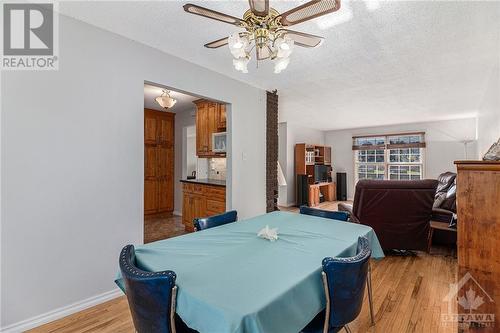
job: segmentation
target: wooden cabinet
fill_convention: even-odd
[[[466,292],[470,289],[474,292],[476,297],[482,297],[483,303],[471,309],[465,309],[461,304],[457,304],[458,315],[465,314],[469,320],[466,324],[463,332],[498,332],[500,327],[500,248],[499,244],[500,226],[500,162],[470,161],[455,162],[457,166],[457,212],[458,216],[457,237],[458,259],[459,271],[457,280],[460,287],[457,294],[449,301],[455,301],[461,297],[467,297]],[[494,325],[487,327],[480,328],[481,322],[474,323],[475,319],[486,314],[490,315],[490,319],[494,319]]]
[[[151,215],[165,213],[171,213],[173,209],[174,186],[173,188],[174,168],[174,113],[145,109],[144,122],[144,215]]]
[[[321,183],[309,185],[309,193],[308,206],[313,207],[320,205],[320,194],[322,194],[324,201],[336,201],[336,184],[332,182],[324,182],[326,183]]]
[[[185,182],[183,185],[183,199],[182,218],[186,231],[194,231],[193,219],[200,218],[220,214],[224,212],[226,207],[225,204],[225,187],[221,186],[208,185],[202,184]]]
[[[224,132],[226,129],[226,109],[224,104],[222,104],[206,100],[198,100],[193,102],[195,103],[197,108],[196,113],[196,146],[197,156],[202,157],[210,157],[224,155],[226,155],[212,152],[212,133]]]

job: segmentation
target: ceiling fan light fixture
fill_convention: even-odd
[[[279,58],[279,57],[274,60],[275,64],[274,65],[274,73],[277,74],[281,73],[281,71],[285,70],[287,67],[290,61],[290,58],[287,57],[283,58]]]
[[[244,37],[241,37],[239,33],[234,33],[229,36],[228,41],[228,45],[231,52],[234,57],[237,58],[245,57],[246,53],[245,49],[246,49],[249,43],[248,42],[248,38]]]
[[[282,13],[269,6],[269,0],[249,0],[250,9],[245,11],[242,19],[193,4],[187,4],[183,6],[186,12],[231,24],[245,30],[236,32],[227,37],[205,44],[206,48],[215,49],[227,45],[233,57],[233,65],[239,72],[248,73],[247,66],[250,59],[250,53],[254,51],[258,68],[258,62],[267,59],[275,61],[275,73],[279,73],[287,67],[290,61],[289,57],[293,51],[295,45],[300,47],[313,48],[319,46],[324,38],[306,33],[289,30],[290,26],[318,18],[330,13],[337,11],[341,8],[341,0],[305,0],[298,6]]]
[[[276,39],[274,44],[277,51],[276,57],[280,58],[286,58],[290,56],[293,51],[294,45],[294,40],[286,36],[284,37],[280,37]]]
[[[233,64],[234,68],[238,71],[240,71],[243,73],[248,73],[248,65],[250,58],[247,56],[243,57],[240,57],[236,59],[233,59]]]
[[[156,102],[162,107],[166,109],[173,107],[176,103],[178,101],[170,97],[170,91],[166,90],[162,90],[162,94],[159,96],[155,98]]]

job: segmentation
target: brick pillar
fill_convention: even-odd
[[[272,92],[267,91],[266,134],[266,211],[270,212],[278,210],[277,204],[278,194],[277,166],[278,158],[278,96],[276,90]]]

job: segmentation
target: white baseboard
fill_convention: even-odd
[[[182,216],[182,213],[178,211],[173,211],[172,214],[176,216]]]
[[[123,295],[123,292],[117,288],[112,290],[83,300],[48,312],[4,327],[0,328],[0,332],[5,333],[15,333],[22,332],[42,325],[64,317],[94,306]]]

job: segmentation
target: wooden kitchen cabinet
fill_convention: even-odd
[[[187,182],[183,182],[183,196],[182,219],[186,231],[194,231],[193,219],[197,218],[201,218],[215,215],[223,213],[226,209],[225,202],[225,187],[219,186],[195,183]]]
[[[193,102],[196,106],[196,151],[198,157],[212,157],[221,155],[212,151],[212,134],[226,131],[226,110],[225,105],[211,101],[205,100],[197,100]]]
[[[144,215],[151,215],[172,213],[174,204],[174,187],[173,183],[174,167],[174,113],[145,109],[144,118]]]

